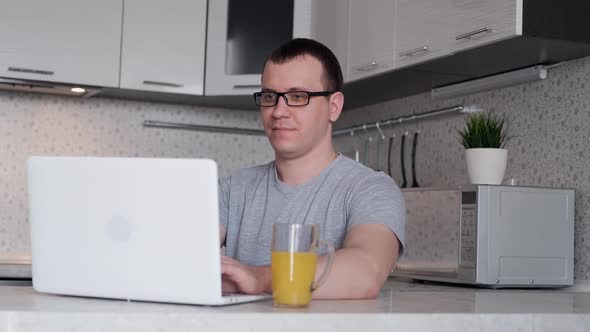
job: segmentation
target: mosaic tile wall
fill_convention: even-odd
[[[423,112],[457,104],[477,105],[487,110],[508,115],[512,122],[513,134],[517,136],[510,142],[506,179],[514,179],[518,185],[551,186],[576,189],[575,230],[575,278],[579,280],[590,280],[590,143],[590,58],[583,58],[551,69],[546,80],[434,102],[428,93],[390,101],[345,112],[336,125],[341,128],[372,121],[383,120],[409,114]],[[395,134],[393,178],[400,184],[399,149],[400,135],[404,132],[420,131],[416,158],[418,183],[422,186],[449,186],[468,182],[462,148],[457,141],[456,129],[462,127],[464,115],[454,114],[423,120],[403,127],[387,128],[383,131],[387,136]],[[338,137],[334,143],[340,151],[351,155],[355,145],[362,150],[367,136],[359,133],[354,140],[349,137]],[[375,167],[376,131],[370,131],[374,138],[368,160]],[[409,180],[409,154],[411,139],[406,140],[406,172]],[[386,169],[384,162],[379,168]]]
[[[226,175],[239,168],[272,160],[272,152],[264,137],[150,128],[142,128],[142,120],[156,120],[213,125],[259,128],[258,113],[252,112],[96,98],[80,99],[42,95],[0,92],[0,253],[29,252],[25,167],[26,158],[31,154],[159,157],[208,157],[218,160],[220,175]],[[590,280],[590,149],[587,144],[590,126],[590,57],[551,69],[547,80],[440,101],[432,101],[426,93],[344,112],[336,127],[343,127],[436,109],[457,104],[476,105],[488,110],[509,115],[516,135],[509,146],[509,158],[506,177],[524,185],[568,187],[576,189],[575,277],[579,280]],[[420,131],[417,158],[417,178],[421,186],[447,186],[468,182],[461,148],[456,139],[456,128],[462,127],[463,115],[455,114],[425,120],[402,127],[384,129],[386,135],[396,134],[392,175],[399,184],[399,136],[404,132]],[[353,154],[353,145],[362,150],[367,136],[357,133],[356,138],[340,137],[334,140],[338,151]],[[374,168],[387,169],[385,157],[376,155],[377,132],[371,131],[374,138],[367,160]],[[407,139],[406,151],[408,162],[411,139]],[[406,167],[409,182],[409,161]]]
[[[265,136],[252,136],[141,127],[144,120],[154,120],[196,124],[253,128],[261,128],[257,112],[231,110],[96,98],[83,99],[35,94],[0,92],[0,256],[6,253],[26,253],[30,252],[26,191],[26,158],[31,155],[157,157],[188,158],[210,157],[218,162],[220,176],[229,174],[235,169],[269,161],[274,157]]]
[[[406,240],[404,253],[397,262],[397,267],[408,269],[437,266],[446,270],[456,272],[460,266],[458,257],[459,249],[457,245],[459,237],[460,217],[460,211],[454,207],[461,205],[461,193],[456,190],[439,190],[435,191],[407,190],[403,193],[406,201],[407,215],[407,220],[413,220],[417,222],[407,224],[405,229]]]

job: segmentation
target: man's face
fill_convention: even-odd
[[[333,102],[333,95],[328,97],[320,96],[310,97],[308,106],[288,106],[283,97],[279,97],[277,105],[270,107],[261,107],[261,117],[266,134],[278,158],[293,159],[304,155],[317,148],[331,147],[331,122],[335,121],[339,115],[338,104]],[[327,90],[322,80],[323,68],[319,60],[307,55],[301,57],[297,57],[282,64],[278,64],[268,61],[265,67],[262,78],[262,92],[281,92],[296,91],[318,92]]]

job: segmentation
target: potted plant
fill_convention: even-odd
[[[488,112],[482,113],[474,113],[465,119],[465,128],[462,130],[458,130],[460,143],[465,147],[465,155],[468,173],[471,183],[476,184],[501,184],[504,177],[507,162],[508,150],[504,149],[511,137],[509,134],[509,127],[506,116],[493,114]]]

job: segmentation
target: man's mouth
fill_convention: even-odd
[[[279,126],[277,127],[272,127],[272,130],[275,131],[285,131],[294,130],[294,128]]]

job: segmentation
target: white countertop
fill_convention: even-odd
[[[200,330],[229,331],[343,331],[534,331],[590,331],[590,293],[577,293],[555,290],[494,290],[408,282],[392,279],[387,282],[377,300],[315,301],[306,309],[286,309],[272,307],[272,300],[224,307],[210,307],[96,299],[39,294],[30,287],[0,286],[0,331],[196,331]]]

